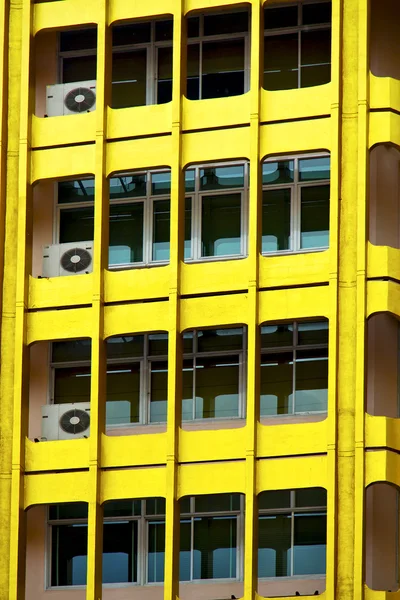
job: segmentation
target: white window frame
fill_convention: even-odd
[[[292,337],[292,344],[287,346],[278,346],[271,348],[265,348],[261,347],[261,364],[264,358],[271,354],[275,355],[280,353],[285,354],[291,353],[292,355],[293,366],[292,381],[292,394],[293,398],[292,405],[292,412],[281,414],[261,415],[261,418],[273,418],[288,417],[296,415],[305,415],[326,414],[328,410],[297,412],[296,409],[296,357],[297,350],[301,351],[308,350],[325,350],[328,352],[327,361],[329,367],[329,341],[325,344],[298,344],[298,325],[306,324],[308,322],[302,321],[293,321],[289,323],[273,322],[267,322],[262,324],[261,327],[276,326],[283,324],[291,325],[293,326]],[[326,322],[322,320],[309,322],[309,323]],[[327,326],[329,336],[329,322],[326,321]],[[329,388],[329,381],[328,383],[328,390]]]
[[[248,161],[205,163],[185,166],[184,172],[189,171],[194,171],[195,190],[192,192],[185,192],[185,199],[191,199],[191,258],[184,258],[184,263],[209,262],[239,259],[247,257],[248,239],[248,208],[249,186],[249,165]],[[224,196],[230,194],[241,194],[241,209],[240,213],[241,225],[240,245],[241,249],[239,254],[214,256],[202,256],[202,198],[212,196]],[[244,187],[225,188],[221,190],[200,190],[200,172],[202,169],[215,168],[231,168],[229,167],[243,166],[244,172]]]
[[[295,515],[300,514],[316,514],[319,516],[327,516],[327,506],[297,507],[295,503],[295,496],[296,490],[290,490],[290,507],[279,509],[259,509],[258,524],[264,515],[265,516],[290,515],[291,524],[291,540],[290,575],[285,576],[259,577],[259,581],[280,581],[290,579],[313,579],[318,578],[325,579],[327,574],[317,574],[297,575],[293,573],[294,561],[294,554],[293,550],[294,546],[294,533]]]
[[[276,190],[291,190],[290,213],[290,248],[286,250],[280,250],[266,251],[262,252],[262,256],[269,256],[306,253],[315,252],[320,252],[329,249],[329,245],[312,248],[301,248],[301,190],[304,188],[326,186],[330,186],[330,179],[323,179],[300,182],[299,173],[299,161],[306,159],[326,158],[330,158],[330,154],[325,152],[323,153],[297,154],[269,157],[262,161],[262,165],[272,163],[279,162],[294,161],[294,182],[274,184],[262,184],[262,192]],[[263,206],[263,193],[261,201]]]
[[[302,88],[301,83],[301,54],[302,50],[301,33],[320,30],[327,30],[331,31],[331,23],[324,23],[309,25],[302,25],[302,9],[304,5],[317,4],[331,4],[331,0],[297,0],[299,1],[286,4],[271,4],[270,9],[285,9],[290,7],[297,6],[298,10],[297,25],[296,27],[288,27],[268,29],[264,28],[264,38],[293,33],[298,34],[298,53],[297,76],[297,89]],[[268,4],[263,6],[267,12],[268,9]],[[332,59],[330,63],[324,63],[331,65],[332,63]]]
[[[242,350],[227,350],[204,352],[198,352],[198,333],[204,331],[204,329],[199,329],[189,330],[193,335],[192,342],[194,351],[191,353],[183,353],[183,361],[191,360],[193,365],[191,370],[193,375],[192,419],[185,419],[183,423],[202,422],[206,423],[216,421],[236,419],[243,419],[246,415],[246,377],[247,373],[246,369],[247,363],[247,327],[242,326],[240,327],[233,327],[228,329],[242,329]],[[236,416],[207,418],[203,417],[197,418],[196,415],[196,358],[230,357],[230,356],[234,357],[237,356],[239,365],[238,368],[239,373],[238,390],[238,415]]]

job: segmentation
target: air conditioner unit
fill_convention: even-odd
[[[92,272],[93,268],[93,242],[89,241],[87,242],[79,242],[56,244],[43,247],[43,268],[42,277],[53,277],[69,275],[77,275]]]
[[[81,403],[55,404],[42,406],[42,440],[64,440],[88,437],[90,433],[90,403],[86,402]]]
[[[96,106],[96,80],[85,81],[52,85],[46,87],[46,113],[48,117],[84,113],[95,110]]]

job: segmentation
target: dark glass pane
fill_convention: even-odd
[[[327,344],[328,342],[329,331],[328,326],[328,321],[323,321],[319,322],[303,322],[298,324],[298,345],[311,344]]]
[[[219,35],[233,33],[248,32],[248,26],[249,14],[247,11],[243,12],[231,12],[226,11],[217,15],[210,14],[204,16],[204,36],[213,35]]]
[[[260,493],[258,501],[259,510],[266,509],[278,509],[289,508],[291,507],[290,494],[290,490],[280,490],[276,491],[274,490],[272,491],[267,491]]]
[[[322,2],[315,4],[303,4],[302,9],[302,25],[310,25],[327,23],[331,23],[331,2]]]
[[[288,27],[293,27],[297,26],[298,22],[298,6],[289,6],[291,7],[266,8],[264,12],[264,25],[266,30],[273,29]]]
[[[193,169],[186,169],[185,172],[185,191],[188,192],[194,192],[195,190],[195,170]]]
[[[155,41],[161,41],[172,40],[173,36],[173,22],[172,18],[167,20],[155,20]]]
[[[262,253],[290,250],[291,246],[291,189],[272,189],[263,191],[262,218]]]
[[[200,66],[199,57],[200,55],[199,44],[190,44],[187,48],[187,86],[186,97],[191,100],[196,100],[200,98],[199,83]]]
[[[54,372],[54,404],[85,402],[90,402],[90,367],[75,367],[73,368],[57,368]]]
[[[310,575],[325,574],[326,570],[326,515],[313,515],[303,514],[301,515],[295,515],[294,526],[294,558],[293,565],[294,575]]]
[[[201,358],[196,358],[196,397],[195,414],[196,418],[222,418],[237,417],[239,414],[239,359],[235,356],[223,356],[225,357]]]
[[[182,421],[188,420],[192,420],[194,418],[193,411],[193,398],[194,394],[193,383],[193,360],[183,360],[183,375],[182,398]]]
[[[325,186],[303,187],[301,190],[301,249],[329,247],[329,215],[330,185]]]
[[[124,336],[115,336],[107,339],[107,358],[119,358],[138,357],[142,357],[144,353],[144,335],[136,335],[134,336],[126,335]]]
[[[165,546],[165,523],[156,521],[154,522],[149,522],[148,527],[148,563],[147,567],[148,577],[148,583],[164,582],[164,568]]]
[[[195,512],[198,513],[219,512],[240,511],[240,494],[212,494],[210,495],[204,495],[196,496],[195,501]]]
[[[113,26],[112,29],[112,42],[113,46],[129,45],[133,44],[150,42],[151,36],[151,22],[142,22],[133,24]]]
[[[86,361],[90,361],[91,357],[91,339],[81,339],[79,340],[74,340],[59,342],[52,342],[52,362]]]
[[[292,412],[293,394],[293,357],[292,353],[262,354],[261,362],[260,401],[260,412],[261,416],[265,416],[283,414],[288,414]]]
[[[192,353],[193,351],[193,331],[187,331],[183,333],[183,350],[184,354]]]
[[[188,259],[192,258],[192,250],[191,246],[192,240],[192,212],[191,208],[192,202],[191,198],[185,198],[185,229],[184,252],[184,259]]]
[[[331,34],[330,30],[316,30],[318,31],[301,32],[301,88],[324,84],[330,82],[331,78]]]
[[[187,35],[189,38],[192,37],[198,37],[199,35],[199,18],[197,17],[189,17],[187,20]]]
[[[236,535],[237,519],[230,517],[209,517],[205,518],[196,518],[194,524],[193,574],[193,579],[231,579],[236,577]]]
[[[261,345],[262,349],[284,347],[291,347],[293,344],[293,323],[288,323],[286,324],[276,324],[266,325],[261,327]]]
[[[85,208],[64,209],[60,211],[60,225],[59,242],[61,243],[89,241],[93,240],[94,234],[94,206]]]
[[[327,503],[327,493],[326,489],[322,488],[308,488],[296,490],[295,495],[295,503],[296,507],[326,507]]]
[[[167,418],[167,387],[168,365],[166,361],[158,362],[151,362],[151,384],[150,407],[150,422],[166,422]]]
[[[167,356],[168,352],[168,333],[155,333],[148,336],[149,345],[148,343],[148,352],[150,356]]]
[[[159,498],[151,498],[146,500],[146,514],[149,515],[165,515],[165,498],[157,497]]]
[[[151,176],[151,195],[169,195],[171,190],[171,174],[169,170],[168,172],[154,173]]]
[[[60,52],[92,49],[96,49],[97,45],[97,28],[93,27],[92,28],[82,29],[75,29],[68,31],[60,31]]]
[[[172,47],[167,48],[158,48],[158,63],[157,86],[157,104],[161,104],[169,102],[172,100]]]
[[[119,522],[117,523],[105,522],[103,528],[103,564],[102,579],[103,583],[129,583],[137,581],[137,567],[138,549],[137,532],[138,524],[135,520],[130,522]]]
[[[152,261],[168,261],[170,257],[170,200],[161,200],[159,201],[153,202],[153,230],[152,253]]]
[[[184,497],[179,500],[180,506],[180,513],[182,514],[186,514],[191,512],[191,506],[190,502],[191,498],[187,496],[185,497]]]
[[[88,504],[84,502],[74,502],[72,503],[63,503],[51,505],[49,507],[49,520],[70,519],[88,519]]]
[[[96,66],[97,60],[95,55],[93,56],[86,56],[63,58],[62,63],[62,76],[63,74],[62,83],[70,83],[88,81],[96,80]]]
[[[58,525],[51,528],[52,539],[51,556],[51,586],[86,585],[87,559],[87,524],[76,524],[74,525]]]
[[[190,581],[190,577],[191,553],[191,524],[190,520],[188,521],[181,521],[180,526],[180,562],[179,577],[180,581]]]
[[[273,36],[268,36],[264,38],[264,88],[268,90],[279,90],[294,89],[298,87],[298,33],[285,34]]]
[[[121,108],[146,105],[147,67],[147,49],[136,50],[138,51],[113,53],[112,60],[112,99],[111,106],[114,108]]]
[[[269,162],[262,164],[262,181],[263,185],[273,185],[285,183],[289,183],[293,182],[294,178],[294,163],[293,159],[288,161],[283,161]]]
[[[258,564],[258,577],[277,577],[288,576],[292,573],[290,564],[291,558],[291,519],[289,515],[277,515],[275,516],[263,516],[259,518],[259,541]]]
[[[235,165],[237,166],[217,167],[211,167],[200,169],[200,189],[205,191],[210,190],[220,190],[234,188],[240,188],[244,187],[244,165]]]
[[[94,201],[95,188],[94,187],[95,183],[94,178],[89,179],[63,181],[58,183],[58,204],[74,202]]]
[[[143,261],[143,202],[138,202],[133,204],[121,204],[117,205],[113,204],[110,207],[109,242],[109,265],[129,264]]]
[[[141,500],[115,500],[104,503],[103,508],[103,512],[104,518],[114,517],[137,516],[141,516]]]
[[[296,360],[295,405],[295,412],[298,413],[304,412],[327,411],[328,377],[328,349],[320,349],[318,350],[305,350],[297,351]]]
[[[299,160],[299,181],[308,181],[330,179],[330,156],[316,158],[302,159]]]
[[[130,363],[128,364],[108,365],[107,370],[107,380],[106,425],[138,423],[139,421],[140,385],[140,363]]]
[[[205,257],[235,255],[241,255],[241,193],[237,194],[228,194],[202,197],[202,246],[201,255]]]
[[[244,93],[244,40],[233,40],[231,41],[226,41],[204,42],[202,48],[203,52],[202,63],[202,99],[206,99],[239,95]]]
[[[140,173],[142,174],[133,174],[128,176],[114,177],[110,179],[110,199],[134,198],[146,196],[147,192],[146,184],[147,178],[146,174]]]
[[[227,329],[209,329],[199,330],[197,334],[197,350],[199,353],[204,352],[225,351],[230,350],[241,350],[243,346],[243,328],[239,328]]]

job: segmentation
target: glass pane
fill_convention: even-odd
[[[296,413],[304,412],[323,411],[327,411],[328,375],[328,353],[327,349],[319,349],[321,350],[297,351],[296,366],[296,377],[295,410]]]
[[[110,179],[110,199],[145,197],[147,193],[146,190],[146,184],[147,178],[146,174],[143,173],[139,174],[134,174],[127,176],[114,177]]]
[[[262,326],[261,329],[261,347],[264,349],[270,348],[285,347],[291,347],[293,344],[293,324],[277,324]]]
[[[308,488],[304,489],[296,490],[295,495],[295,503],[297,507],[326,507],[327,503],[327,493],[326,489],[322,488]]]
[[[187,36],[190,37],[198,37],[199,35],[199,17],[188,17],[187,20]]]
[[[299,160],[299,181],[306,181],[330,179],[330,156],[325,156],[325,157],[302,159]]]
[[[54,404],[72,403],[81,402],[90,402],[90,367],[75,367],[73,368],[58,368],[54,370]]]
[[[241,350],[243,346],[243,328],[228,328],[224,329],[209,329],[199,330],[197,333],[197,350],[199,353],[204,352],[223,351],[230,350]]]
[[[263,191],[262,220],[262,253],[289,250],[291,246],[290,221],[291,221],[291,189],[275,189],[273,190]]]
[[[155,41],[159,41],[172,40],[173,36],[173,22],[172,18],[167,20],[155,20]]]
[[[182,400],[182,421],[189,420],[193,420],[193,398],[194,394],[193,385],[193,360],[184,360],[183,363],[183,377]]]
[[[180,526],[180,564],[179,577],[180,581],[190,581],[191,575],[191,524],[190,520],[188,521],[181,521]]]
[[[195,170],[193,169],[186,169],[185,172],[185,191],[187,192],[191,192],[195,191]]]
[[[163,200],[161,201],[157,201],[153,203],[153,232],[152,255],[152,261],[168,261],[170,257],[170,200]]]
[[[168,333],[161,333],[150,334],[148,337],[148,351],[150,356],[167,356],[168,352]]]
[[[192,250],[191,246],[192,242],[192,212],[191,208],[192,204],[192,198],[185,198],[185,229],[184,252],[184,259],[188,259],[192,258]]]
[[[59,242],[61,243],[89,241],[93,240],[94,234],[94,207],[84,208],[64,209],[60,211],[60,223]]]
[[[290,560],[291,562],[291,519],[289,515],[275,515],[277,516],[259,517],[259,540],[258,563],[258,577],[274,577],[289,576],[291,573]]]
[[[88,519],[88,504],[84,502],[74,502],[72,503],[63,503],[51,505],[49,507],[49,520],[70,519]]]
[[[297,26],[298,22],[298,6],[289,6],[291,7],[266,8],[264,12],[264,25],[266,30],[280,28],[289,27],[293,27]]]
[[[312,515],[304,514],[302,515],[295,515],[294,526],[294,575],[310,575],[325,574],[326,570],[326,515]]]
[[[278,353],[274,354],[262,355],[261,359],[260,404],[260,412],[261,416],[265,416],[292,413],[293,393],[293,357],[292,353]]]
[[[288,161],[280,161],[263,163],[262,168],[262,181],[263,185],[275,185],[285,183],[289,183],[294,181],[294,163],[293,159]]]
[[[151,385],[150,408],[150,422],[166,422],[167,418],[167,385],[168,365],[166,361],[158,362],[151,362]]]
[[[94,201],[94,189],[95,181],[93,177],[89,179],[75,180],[59,182],[58,185],[58,204],[74,202]]]
[[[141,516],[141,500],[115,500],[106,502],[103,506],[104,518],[113,517],[136,516]]]
[[[62,60],[62,83],[70,83],[96,80],[96,54],[91,56],[84,56],[64,58]]]
[[[290,490],[281,490],[275,491],[266,491],[259,494],[258,500],[259,510],[266,509],[278,509],[289,508],[291,507],[290,494]]]
[[[193,348],[194,332],[192,331],[185,331],[183,334],[183,350],[184,354],[192,353],[193,352]]]
[[[73,525],[52,526],[51,530],[52,540],[51,565],[51,586],[86,585],[87,559],[87,524],[75,524]]]
[[[244,93],[244,40],[234,40],[228,41],[204,42],[202,48],[202,98],[204,99],[239,95]]]
[[[240,494],[212,494],[210,495],[204,495],[196,496],[195,501],[195,513],[218,512],[240,511]]]
[[[93,27],[92,28],[82,29],[75,29],[68,31],[61,31],[59,35],[60,41],[60,52],[69,51],[93,49],[96,49],[97,45],[97,28]]]
[[[151,36],[151,22],[140,22],[133,24],[112,26],[112,43],[113,47],[118,46],[150,42]]]
[[[327,344],[328,342],[329,331],[328,326],[328,321],[323,321],[319,322],[306,322],[298,323],[298,345],[309,344]]]
[[[171,173],[169,170],[168,172],[154,173],[151,176],[151,195],[170,195],[171,187]]]
[[[191,502],[190,504],[191,498],[187,496],[185,497],[184,497],[179,500],[180,508],[180,513],[183,514],[190,513],[191,511]]]
[[[149,522],[148,527],[148,536],[149,540],[148,555],[148,583],[164,582],[164,567],[165,545],[165,523],[161,522]]]
[[[236,533],[237,519],[229,517],[215,517],[213,518],[196,518],[194,522],[193,578],[196,580],[205,579],[236,578]]]
[[[107,358],[119,358],[138,357],[142,357],[144,352],[144,335],[136,335],[134,336],[126,335],[124,336],[116,336],[108,338],[106,342],[107,346]]]
[[[91,357],[91,339],[81,339],[79,340],[74,340],[62,342],[52,342],[52,362],[84,361],[90,361]]]
[[[301,32],[301,87],[306,87],[324,84],[330,82],[331,78],[331,34],[330,30],[316,30],[318,31]]]
[[[204,16],[204,36],[213,35],[219,35],[232,33],[247,32],[248,30],[248,26],[249,12],[234,12],[230,13],[226,11],[219,14],[210,14]]]
[[[113,53],[112,60],[112,99],[111,106],[114,108],[120,108],[145,105],[146,101],[147,50],[144,49],[136,51]]]
[[[157,497],[159,498],[151,498],[146,500],[146,514],[149,515],[165,515],[165,498]]]
[[[107,367],[107,377],[106,381],[107,385],[106,420],[106,425],[124,424],[135,423],[139,422],[140,382],[140,363],[134,364],[121,364]]]
[[[238,357],[226,356],[228,357],[196,358],[196,399],[195,414],[196,418],[222,418],[237,417],[239,414],[239,362]]]
[[[205,257],[235,255],[241,255],[241,194],[227,194],[215,196],[202,196],[202,251],[201,255]]]
[[[157,77],[157,103],[161,104],[169,102],[172,100],[172,46],[167,48],[158,48],[157,51],[158,58]]]
[[[200,95],[199,85],[200,59],[200,53],[199,44],[190,44],[187,48],[187,87],[186,98],[193,100],[199,99]]]
[[[330,185],[325,186],[305,187],[301,189],[301,249],[314,248],[321,248],[329,246],[329,215]]]
[[[110,205],[109,244],[109,265],[128,264],[143,261],[143,212],[144,210],[142,201],[131,204]]]
[[[308,25],[330,23],[331,21],[331,2],[320,2],[322,3],[304,4],[302,8],[302,25]]]
[[[121,522],[117,523],[105,522],[103,528],[103,566],[102,579],[103,583],[128,583],[137,581],[137,561],[138,555],[137,548],[138,544],[137,539],[137,521]]]
[[[298,87],[298,34],[295,33],[273,36],[268,36],[264,38],[264,88],[268,90],[277,90],[294,89]]]
[[[236,165],[238,166],[222,167],[215,167],[200,169],[200,189],[205,191],[210,190],[220,190],[230,188],[244,187],[244,165]]]

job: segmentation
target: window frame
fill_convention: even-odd
[[[262,256],[274,256],[300,254],[314,252],[322,252],[330,249],[330,245],[311,248],[301,248],[301,192],[303,188],[326,186],[331,187],[331,177],[325,179],[306,181],[300,181],[299,174],[299,161],[304,159],[331,158],[330,152],[317,152],[315,153],[309,153],[293,154],[274,156],[269,156],[262,161],[261,168],[265,164],[279,162],[290,161],[294,162],[294,182],[274,184],[266,184],[262,183],[261,198],[262,210],[264,205],[263,196],[264,191],[283,190],[290,189],[291,194],[290,205],[290,242],[291,248],[284,250],[262,251],[262,239],[263,235],[261,233],[261,252]],[[329,206],[329,235],[331,230],[330,225],[330,203]]]

